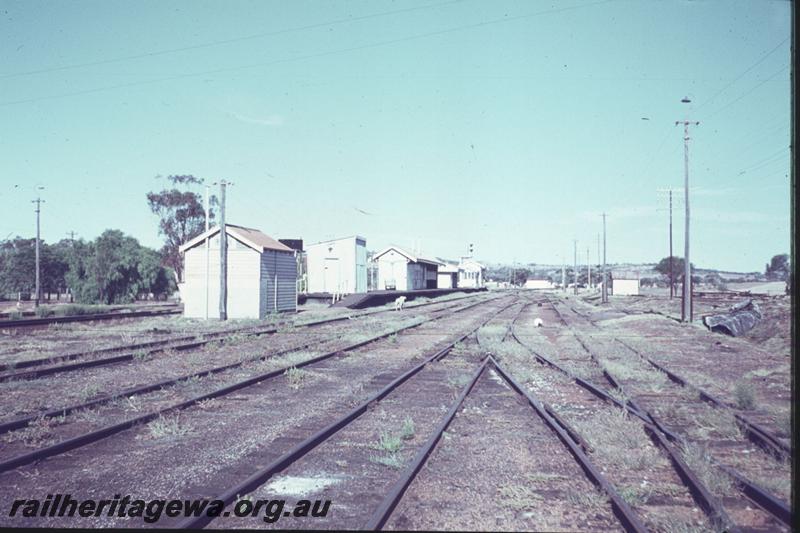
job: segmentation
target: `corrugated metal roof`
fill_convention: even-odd
[[[393,250],[404,256],[413,262],[433,264],[438,266],[444,264],[444,263],[435,259],[424,258],[420,256],[416,256],[410,253],[399,247],[392,245],[377,253],[373,255],[372,260],[377,260],[381,256],[388,252],[388,251]]]
[[[230,224],[226,224],[226,233],[260,252],[268,249],[294,253],[292,249],[256,229],[239,226]],[[202,242],[207,238],[212,237],[219,232],[219,226],[215,226],[180,246],[180,251],[183,252]]]

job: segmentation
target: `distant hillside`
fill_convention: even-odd
[[[487,278],[492,280],[507,281],[511,279],[512,274],[516,271],[527,271],[529,279],[549,279],[559,281],[561,277],[562,265],[532,263],[512,265],[503,263],[495,263],[483,262],[487,267]],[[726,281],[762,281],[766,278],[762,272],[734,272],[709,268],[695,267],[695,275],[702,277],[713,274],[718,275]],[[658,273],[654,269],[657,263],[611,263],[606,265],[609,270],[621,270],[639,272],[641,278],[658,277]],[[572,276],[572,264],[566,265],[567,278]],[[592,273],[599,272],[599,265],[592,264]],[[579,264],[579,272],[585,272],[586,268],[585,264]]]

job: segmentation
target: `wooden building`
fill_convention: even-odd
[[[443,265],[439,266],[437,276],[437,288],[446,289],[458,287],[458,275],[459,269],[457,264],[450,263],[442,261]]]
[[[270,313],[284,311],[295,311],[297,299],[296,285],[297,279],[297,265],[294,251],[290,248],[256,229],[226,224],[227,246],[227,318],[250,318],[263,319]],[[207,308],[208,318],[219,318],[220,270],[220,227],[216,226],[182,245],[179,250],[184,254],[185,281],[179,286],[185,317],[205,318]],[[207,240],[209,248],[208,255],[205,250]]]
[[[471,259],[463,259],[459,265],[458,280],[458,288],[481,288],[485,286],[485,279],[486,267],[480,263]]]
[[[307,245],[305,250],[307,270],[307,292],[312,293],[324,293],[345,295],[367,291],[367,262],[366,239],[359,236],[351,236]]]
[[[424,258],[406,251],[398,247],[391,246],[372,256],[374,261],[378,263],[378,290],[391,289],[403,291],[437,288],[438,268],[444,264],[436,260]]]

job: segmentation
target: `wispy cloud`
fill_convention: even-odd
[[[265,117],[256,117],[246,116],[236,113],[229,113],[230,116],[237,120],[242,122],[266,126],[280,126],[284,124],[284,120],[282,116],[278,115],[269,115]]]

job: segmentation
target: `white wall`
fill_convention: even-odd
[[[459,265],[459,271],[458,288],[479,288],[484,286],[484,269],[480,265],[470,262],[464,262]]]
[[[453,277],[458,275],[455,273],[451,273],[449,272],[445,273],[439,272],[437,278],[437,288],[444,289],[450,288],[454,288]]]
[[[227,318],[259,318],[260,284],[260,254],[228,235],[227,306]],[[204,318],[206,301],[206,257],[205,244],[201,243],[185,252],[184,260],[185,270],[185,283],[180,293],[184,303],[184,317]],[[209,255],[209,264],[208,317],[219,318],[219,288],[220,266],[219,233],[211,239],[211,247]]]
[[[639,295],[639,280],[619,279],[613,279],[611,286],[613,295]]]
[[[408,268],[408,261],[406,257],[393,250],[392,249],[378,258],[378,290],[382,290],[386,288],[388,282],[394,283],[397,290],[411,290],[407,288]]]
[[[547,280],[530,279],[525,282],[524,287],[530,289],[548,289],[555,288],[553,284]]]
[[[321,292],[347,294],[366,291],[366,241],[352,237],[308,245],[306,249],[308,284],[308,292],[312,293]]]

